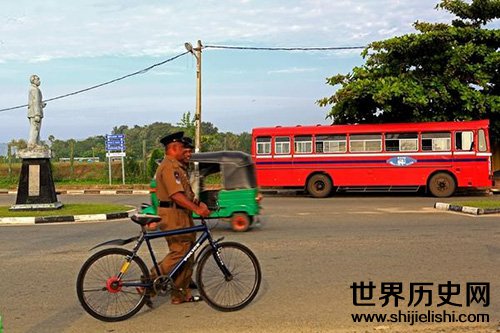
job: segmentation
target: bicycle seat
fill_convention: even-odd
[[[163,219],[161,217],[156,215],[142,214],[135,214],[131,216],[132,221],[142,226],[155,222],[159,222]]]

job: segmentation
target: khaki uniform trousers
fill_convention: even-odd
[[[159,264],[162,275],[168,274],[190,249],[193,245],[196,239],[196,233],[191,233],[174,236],[165,237],[167,241],[169,249],[169,253],[165,257]],[[184,209],[174,208],[160,208],[158,210],[159,215],[163,218],[159,226],[161,231],[168,231],[176,229],[185,228],[194,226],[193,220],[189,211]],[[174,277],[173,281],[177,289],[181,289],[184,293],[174,289],[172,292],[172,299],[182,299],[191,296],[187,294],[193,271],[194,256],[192,256],[184,265],[178,273]],[[156,276],[156,272],[152,272],[153,278]]]

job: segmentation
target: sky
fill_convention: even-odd
[[[414,32],[412,25],[415,21],[450,22],[451,17],[446,11],[434,9],[439,0],[250,0],[228,1],[204,0],[163,1],[157,0],[41,0],[0,1],[0,109],[27,103],[30,75],[37,74],[41,79],[41,90],[45,99],[80,90],[137,71],[186,51],[184,42],[218,45],[268,47],[327,47],[364,46],[371,42]],[[328,108],[319,107],[315,101],[333,94],[334,88],[326,84],[326,78],[339,73],[345,74],[364,63],[359,50],[339,51],[253,51],[223,50],[207,48],[202,53],[202,120],[212,122],[220,131],[243,132],[262,126],[309,124],[327,124]],[[194,113],[196,102],[196,60],[190,53],[147,72],[85,93],[47,103],[40,133],[43,141],[51,134],[59,139],[80,138],[110,133],[115,126],[125,125],[132,126],[161,122],[178,123],[184,111]],[[0,113],[0,143],[27,137],[29,128],[26,108]]]

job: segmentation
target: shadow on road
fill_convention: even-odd
[[[25,332],[29,333],[57,332],[63,332],[67,327],[71,327],[84,313],[84,311],[77,303],[72,306],[64,309],[51,316],[46,318],[41,322],[32,327]]]

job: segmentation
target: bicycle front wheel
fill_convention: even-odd
[[[218,256],[213,249],[206,251],[200,259],[198,265],[196,278],[200,294],[207,303],[212,307],[221,311],[234,311],[239,310],[248,305],[256,296],[260,286],[261,280],[261,271],[259,263],[256,257],[251,250],[241,244],[233,242],[225,242],[218,245]],[[231,274],[231,278],[227,280],[217,262],[218,257]]]
[[[94,317],[100,320],[109,322],[125,320],[129,318],[139,311],[146,302],[145,288],[139,288],[136,286],[149,278],[149,272],[144,262],[139,257],[135,256],[126,269],[126,273],[119,280],[117,277],[127,260],[133,253],[125,249],[117,248],[109,248],[96,253],[85,262],[80,271],[77,280],[77,293],[80,303],[87,312]]]

